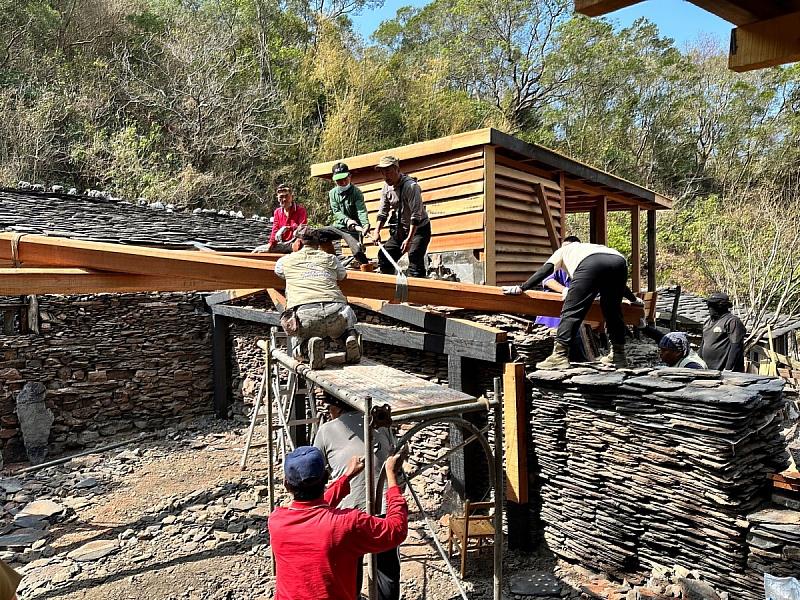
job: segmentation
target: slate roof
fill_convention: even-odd
[[[116,198],[58,193],[0,189],[0,231],[12,231],[95,241],[180,249],[196,248],[198,243],[218,251],[247,251],[267,242],[271,226],[268,218],[252,216],[247,218],[210,210],[181,211],[159,202],[149,203],[145,201],[131,202]]]
[[[678,312],[678,323],[686,328],[701,328],[708,315],[708,310],[702,296],[690,292],[682,291],[679,301]],[[662,321],[670,321],[675,295],[676,287],[659,288],[656,306],[656,319]],[[772,326],[773,337],[779,337],[800,328],[800,318],[787,315],[779,315],[777,320]],[[773,313],[768,313],[764,316],[766,321],[772,321]],[[735,314],[739,312],[735,308],[731,311]]]

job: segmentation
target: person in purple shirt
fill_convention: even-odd
[[[570,285],[570,280],[566,271],[559,269],[545,279],[542,283],[543,290],[547,292],[553,292],[561,294],[563,299]],[[538,316],[534,322],[539,325],[544,325],[550,328],[558,328],[560,321],[560,317],[554,317]]]

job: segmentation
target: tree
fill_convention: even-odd
[[[514,133],[538,123],[542,109],[562,82],[557,78],[544,79],[547,59],[554,47],[557,27],[567,17],[571,3],[561,0],[436,0],[420,9],[403,9],[396,20],[382,24],[374,36],[376,40],[403,60],[405,68],[410,70],[432,56],[441,59],[449,66],[446,82],[479,102],[492,104],[500,119],[497,124]]]

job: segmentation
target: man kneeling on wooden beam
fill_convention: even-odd
[[[627,297],[632,303],[641,304],[641,300],[635,297],[627,286],[628,268],[626,259],[617,251],[602,245],[583,243],[576,236],[568,236],[561,246],[546,262],[542,267],[520,286],[506,286],[502,288],[505,294],[518,295],[524,291],[536,288],[557,269],[565,269],[571,280],[571,285],[565,296],[552,356],[536,365],[538,369],[557,369],[569,367],[569,348],[598,293],[600,294],[600,304],[612,345],[611,353],[601,359],[602,363],[621,368],[627,366],[624,343],[625,339],[625,326],[621,306],[623,297]]]
[[[338,282],[346,278],[347,273],[337,257],[320,249],[320,231],[308,228],[300,229],[292,254],[280,258],[275,265],[275,274],[286,280],[287,308],[281,316],[281,322],[287,334],[296,338],[295,350],[302,356],[308,356],[311,369],[322,369],[325,364],[325,338],[344,340],[346,362],[359,362],[361,355],[360,341],[355,330],[356,316],[339,287]]]

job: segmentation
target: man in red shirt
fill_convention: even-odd
[[[285,486],[295,499],[289,506],[277,508],[269,518],[270,543],[276,563],[276,585],[275,600],[352,600],[358,597],[356,586],[357,565],[365,554],[383,552],[396,547],[407,537],[408,507],[397,483],[396,470],[403,460],[398,453],[386,459],[387,485],[385,518],[371,516],[358,509],[336,509],[337,504],[350,492],[349,480],[363,470],[363,457],[354,457],[345,473],[325,490],[328,477],[322,452],[317,447],[303,446],[288,454],[284,462]]]
[[[280,252],[288,254],[292,251],[291,245],[298,227],[307,223],[307,211],[303,206],[295,202],[291,186],[284,184],[277,187],[277,198],[280,205],[274,210],[272,228],[269,241],[265,248],[266,252]]]

